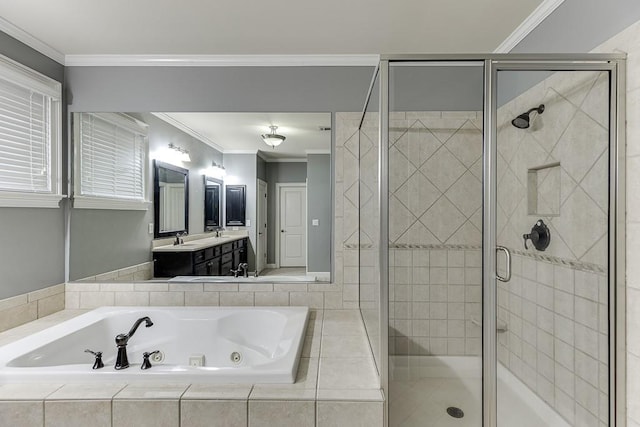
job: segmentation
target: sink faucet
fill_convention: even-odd
[[[176,235],[176,239],[173,244],[175,247],[175,245],[179,245],[184,243],[183,237],[187,235],[188,234],[185,230],[184,232],[177,232]]]
[[[246,263],[239,263],[237,269],[231,269],[230,272],[234,274],[234,278],[238,278],[240,273],[242,273],[244,278],[248,278],[248,264]]]
[[[222,237],[222,231],[226,230],[225,229],[221,227],[220,227],[215,230],[216,232],[215,238],[216,237]]]
[[[248,264],[246,263],[240,263],[238,266],[238,270],[242,271],[243,275],[244,278],[248,278]]]
[[[115,339],[118,351],[115,365],[115,369],[119,370],[128,368],[129,366],[126,347],[129,339],[133,336],[137,329],[144,320],[146,328],[150,327],[154,324],[149,317],[142,317],[137,320],[127,334],[118,334]]]

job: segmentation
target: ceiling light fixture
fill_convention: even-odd
[[[272,133],[266,134],[262,134],[261,136],[265,143],[273,148],[274,148],[281,144],[286,138],[285,136],[276,133],[278,126],[272,126],[274,125],[270,126],[271,132]]]
[[[180,153],[179,158],[180,161],[185,162],[191,162],[191,157],[190,159],[189,151],[183,148],[172,143],[169,143],[169,148],[175,150],[179,153]]]

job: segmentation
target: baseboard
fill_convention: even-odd
[[[266,264],[266,267],[264,268],[273,269],[277,268],[275,263],[273,264]]]
[[[314,276],[320,281],[330,281],[331,276],[330,272],[307,272],[307,275],[310,276]]]

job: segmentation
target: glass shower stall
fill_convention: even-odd
[[[389,426],[624,426],[624,270],[624,86],[624,57],[620,55],[470,55],[383,56],[373,79],[353,149],[358,160],[357,193],[358,230],[350,243],[358,252],[359,303],[386,398],[386,417]]]

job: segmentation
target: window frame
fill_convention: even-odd
[[[123,113],[95,113],[79,112],[74,114],[72,118],[73,138],[73,197],[73,208],[80,209],[132,210],[137,211],[145,211],[149,209],[151,204],[149,193],[149,152],[148,125],[143,122]],[[141,182],[142,182],[142,199],[134,199],[122,197],[113,197],[94,195],[84,195],[82,191],[82,166],[81,149],[82,139],[80,133],[80,125],[81,115],[90,115],[102,120],[107,121],[117,126],[144,136],[144,156],[142,160]]]
[[[61,83],[38,72],[7,57],[0,55],[0,78],[12,84],[18,85],[46,96],[50,102],[49,120],[51,129],[47,143],[50,155],[47,173],[51,185],[49,191],[27,191],[0,189],[0,207],[52,208],[59,208],[61,200],[66,197],[62,192],[62,83]]]

